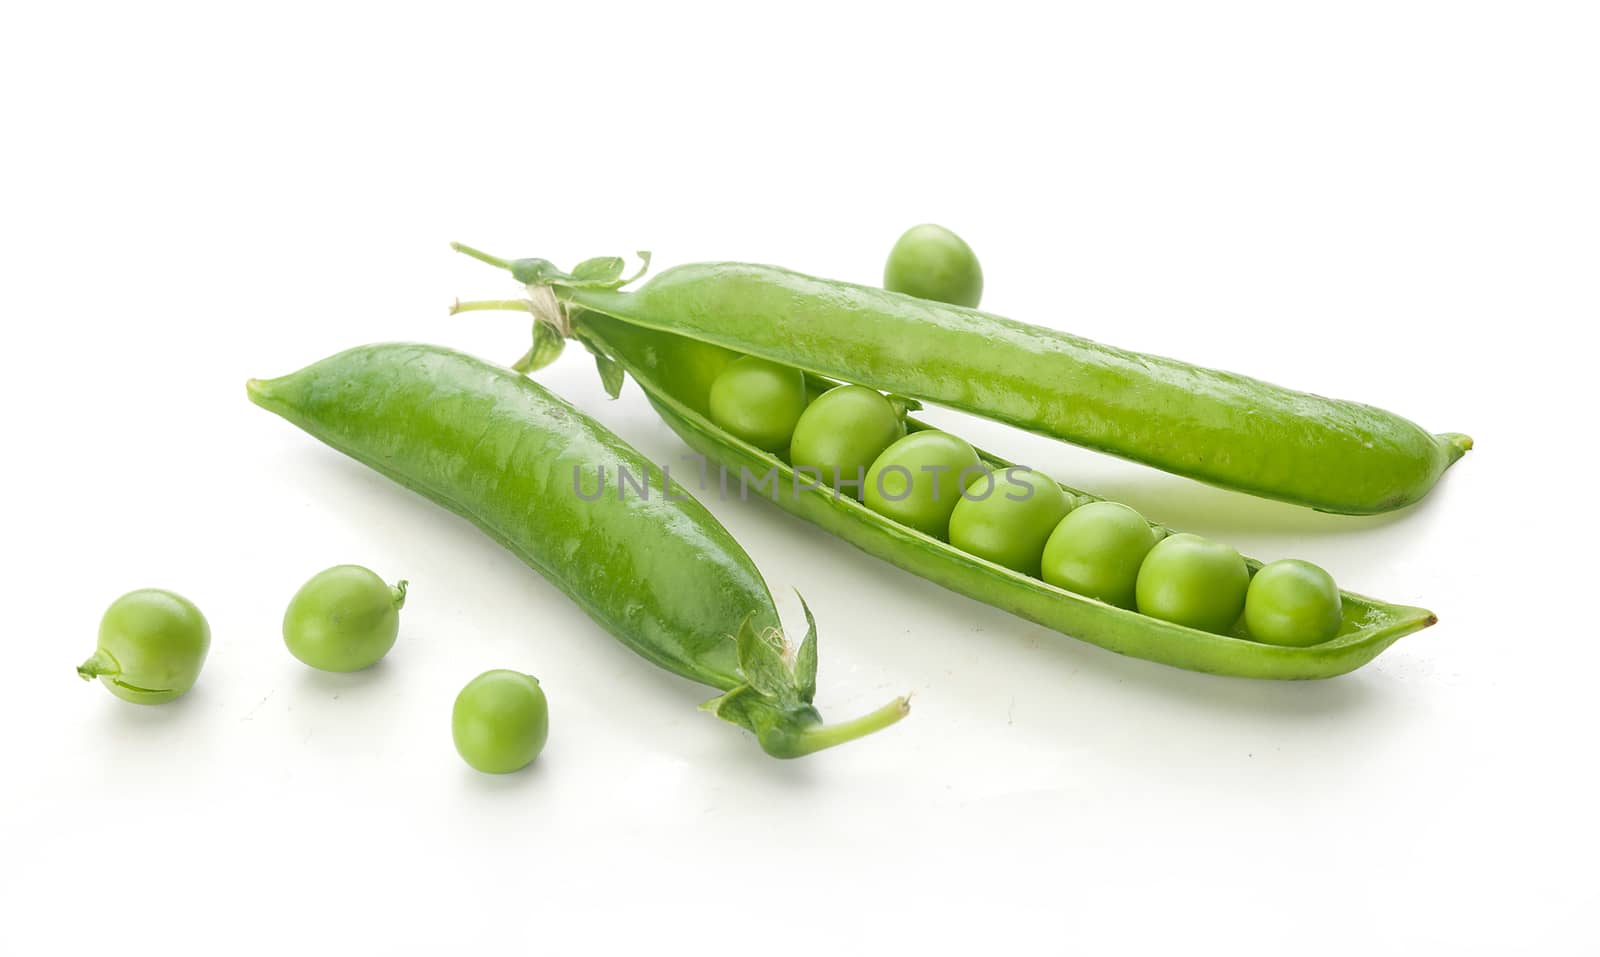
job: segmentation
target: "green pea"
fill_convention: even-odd
[[[796,425],[807,403],[804,377],[800,370],[782,365],[754,356],[745,356],[730,363],[712,382],[709,401],[710,418],[721,428],[748,443],[766,451],[780,451],[788,446]]]
[[[322,571],[305,583],[291,599],[283,619],[282,634],[289,651],[302,662],[317,669],[333,672],[354,672],[374,665],[393,647],[398,633],[399,613],[405,602],[407,582],[401,581],[391,587],[372,571],[357,565],[338,565]]]
[[[112,603],[101,619],[95,653],[76,670],[85,681],[98,677],[106,688],[123,700],[141,704],[159,704],[179,698],[194,685],[204,663],[210,644],[210,626],[195,604],[172,592],[158,589],[141,589],[121,596]]]
[[[868,471],[863,499],[868,508],[930,536],[943,539],[948,529],[950,516],[961,497],[962,490],[973,481],[973,473],[982,468],[975,450],[964,440],[945,432],[926,430],[909,434],[890,445],[874,462]]]
[[[1141,565],[1136,584],[1137,611],[1156,618],[1215,633],[1227,633],[1240,617],[1249,583],[1249,571],[1243,559],[1232,547],[1191,534],[1176,534],[1163,539],[1152,548]]]
[[[1276,561],[1262,566],[1252,578],[1245,601],[1245,623],[1251,637],[1263,643],[1299,647],[1319,644],[1336,636],[1342,622],[1342,600],[1334,579],[1319,566],[1302,560],[1289,559]]]
[[[530,764],[540,753],[548,737],[548,702],[537,678],[511,670],[498,669],[484,672],[467,684],[457,696],[452,711],[452,731],[455,748],[468,765],[481,772],[500,774],[516,771]]]
[[[883,284],[885,289],[917,297],[968,307],[976,307],[981,299],[983,280],[981,268],[973,251],[959,236],[944,227],[932,224],[922,224],[907,230],[892,248],[885,267]]]
[[[850,488],[856,498],[861,499],[865,473],[882,452],[906,432],[902,418],[886,397],[874,390],[856,385],[841,385],[826,392],[808,406],[796,424],[790,446],[790,462],[796,468],[814,469],[822,486],[837,490]]]
[[[1014,466],[996,474],[979,477],[970,484],[952,512],[949,525],[949,542],[958,549],[1026,575],[1039,577],[1041,556],[1048,538],[1072,505],[1058,483],[1043,474]]]
[[[1157,534],[1141,514],[1127,505],[1111,502],[1090,502],[1072,511],[1054,529],[1045,545],[1042,560],[1042,577],[1049,584],[1126,609],[1136,608],[1135,588],[1141,565],[1157,540]]]

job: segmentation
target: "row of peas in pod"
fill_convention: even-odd
[[[782,458],[827,489],[854,496],[873,511],[980,558],[1063,589],[1159,619],[1215,633],[1236,635],[1242,618],[1245,636],[1263,643],[1304,647],[1329,640],[1338,632],[1342,617],[1340,593],[1330,574],[1312,563],[1290,559],[1267,564],[1253,574],[1235,548],[1191,534],[1163,535],[1132,507],[1112,502],[1090,502],[1077,507],[1057,483],[1038,472],[1015,467],[993,472],[964,439],[939,430],[906,431],[902,410],[880,392],[857,385],[838,385],[810,402],[802,372],[752,355],[734,360],[712,383],[708,404],[711,421],[733,436]]]

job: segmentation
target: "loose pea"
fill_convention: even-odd
[[[1054,529],[1045,545],[1042,560],[1042,577],[1049,584],[1123,608],[1132,609],[1136,606],[1136,585],[1141,565],[1157,540],[1156,534],[1143,516],[1129,506],[1112,502],[1090,502],[1072,511]]]
[[[1272,562],[1261,567],[1252,578],[1246,597],[1245,608],[1246,627],[1253,639],[1269,644],[1300,647],[1319,644],[1332,638],[1338,632],[1342,619],[1342,599],[1333,578],[1319,566],[1301,560],[1289,559]]]
[[[165,703],[182,696],[195,684],[210,645],[210,628],[196,605],[175,593],[158,589],[143,589],[125,594],[112,603],[102,617],[95,654],[77,668],[78,675],[86,681],[98,677],[106,688],[123,700],[141,704]]]
[[[949,542],[963,551],[1030,576],[1039,577],[1041,557],[1048,538],[1070,508],[1070,503],[1058,483],[1040,473],[1020,468],[1009,468],[1000,473],[979,477],[970,484],[952,512],[949,527]]]
[[[398,633],[399,613],[405,602],[407,584],[404,580],[391,587],[372,571],[357,565],[339,565],[322,571],[305,583],[292,598],[283,618],[282,633],[286,645],[295,658],[312,667],[331,672],[350,672],[362,670],[376,663],[393,647]]]
[[[806,408],[795,427],[790,448],[790,460],[793,467],[815,469],[823,487],[835,489],[850,488],[860,499],[862,487],[843,483],[864,483],[865,473],[881,453],[904,434],[904,423],[889,400],[874,390],[856,385],[841,385],[830,390],[819,397]]]
[[[1238,619],[1243,608],[1249,581],[1248,569],[1242,557],[1232,547],[1190,534],[1177,534],[1165,538],[1151,549],[1141,566],[1136,584],[1136,605],[1141,614],[1215,633],[1227,633]]]
[[[712,383],[709,401],[710,417],[720,428],[765,451],[780,451],[788,446],[797,423],[806,405],[806,392],[803,374],[799,370],[753,356],[745,356],[729,364]]]
[[[940,431],[926,430],[909,434],[890,445],[874,462],[867,474],[864,502],[872,510],[933,537],[943,539],[947,531],[951,514],[961,497],[961,492],[982,467],[973,446],[956,436]]]
[[[452,735],[457,752],[472,767],[480,772],[500,774],[516,771],[530,764],[540,753],[548,737],[548,710],[546,698],[536,677],[510,670],[498,669],[485,672],[468,683],[457,696],[452,710]]]
[[[969,307],[976,307],[980,301],[983,285],[982,271],[974,252],[961,238],[946,228],[933,224],[922,224],[907,230],[894,245],[887,260],[884,273],[884,288],[909,295]]]

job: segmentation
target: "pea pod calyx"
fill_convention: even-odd
[[[798,646],[789,645],[778,628],[757,629],[749,616],[742,622],[736,641],[739,666],[748,682],[702,704],[701,708],[752,731],[767,754],[782,758],[798,757],[860,737],[894,724],[909,712],[909,699],[903,696],[872,712],[852,720],[828,726],[811,703],[816,691],[817,645],[815,621],[802,596],[800,599],[807,623],[807,634]]]
[[[625,260],[621,257],[595,257],[582,261],[570,271],[561,270],[548,260],[537,258],[506,260],[458,242],[451,242],[452,250],[509,272],[519,282],[527,286],[542,287],[558,286],[571,289],[615,289],[640,279],[649,268],[652,254],[648,251],[637,251],[636,256],[642,261],[639,269],[632,275],[624,277]]]

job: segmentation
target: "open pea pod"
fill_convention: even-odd
[[[581,307],[636,325],[730,348],[822,376],[940,404],[1216,485],[1334,513],[1367,514],[1397,509],[1421,499],[1473,443],[1459,433],[1433,434],[1399,415],[1364,404],[1300,392],[1238,374],[1117,348],[973,309],[750,263],[694,263],[668,269],[631,291],[622,289],[620,260],[563,273],[540,259],[504,260],[458,245],[458,250],[508,270],[535,295],[567,308]]]
[[[709,463],[726,469],[735,481],[745,469],[758,478],[774,471],[778,478],[772,500],[782,508],[829,531],[869,553],[952,590],[1108,650],[1193,671],[1264,679],[1316,679],[1342,675],[1367,663],[1399,638],[1435,623],[1435,615],[1424,609],[1390,604],[1344,592],[1342,625],[1334,639],[1309,647],[1283,647],[1187,628],[1084,597],[980,559],[897,523],[828,488],[808,488],[782,460],[728,435],[706,417],[711,381],[738,354],[722,347],[641,327],[585,310],[572,310],[570,317],[572,335],[633,377],[664,421]],[[1080,503],[1097,497],[1064,485],[1064,490]],[[1012,464],[988,453],[979,452],[988,463],[1002,468]],[[831,383],[815,377],[811,383],[818,392]],[[908,429],[927,428],[911,418]],[[1250,560],[1252,572],[1261,564]]]

